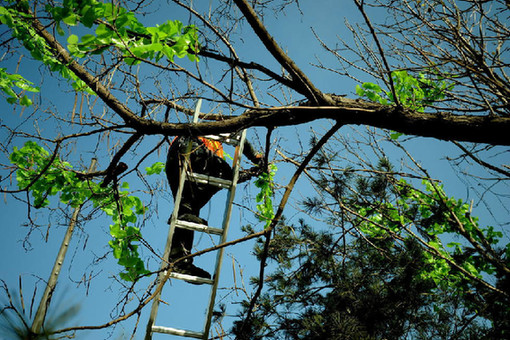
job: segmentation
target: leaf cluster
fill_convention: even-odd
[[[256,199],[257,204],[256,206],[258,213],[257,217],[260,221],[265,222],[265,229],[269,226],[275,214],[274,213],[272,198],[274,195],[274,177],[276,173],[277,169],[276,165],[270,163],[268,171],[263,173],[256,179],[254,183],[256,187],[260,189],[259,193],[257,194]]]
[[[64,31],[60,28],[61,22],[73,27],[80,23],[91,29],[97,23],[94,34],[86,34],[79,37],[73,33],[67,38],[68,48],[72,55],[81,58],[89,54],[101,54],[107,49],[113,46],[121,52],[127,65],[135,65],[146,59],[153,59],[157,62],[164,57],[173,62],[175,55],[179,58],[187,57],[192,61],[198,61],[197,53],[199,48],[197,27],[193,25],[184,26],[179,20],[168,20],[163,24],[152,27],[145,26],[137,20],[133,12],[110,2],[103,3],[95,0],[81,1],[68,0],[64,2],[63,7],[47,5],[46,9],[53,17],[57,24],[57,31],[61,35],[65,35]]]
[[[434,78],[429,74],[420,72],[417,78],[411,75],[405,70],[398,70],[391,72],[391,76],[394,87],[396,98],[392,92],[387,90],[383,90],[380,86],[374,83],[366,82],[361,85],[356,85],[356,95],[384,105],[399,104],[406,108],[420,112],[424,112],[426,107],[445,98],[447,91],[453,90],[454,84],[445,80],[441,75]],[[398,138],[401,134],[395,133],[391,135],[394,139]]]
[[[147,167],[145,168],[147,175],[159,174],[165,170],[165,163],[161,162],[157,162],[152,165],[153,166]]]
[[[158,61],[165,56],[170,62],[176,57],[180,58],[187,57],[192,61],[198,61],[199,42],[197,26],[191,25],[184,26],[182,22],[169,20],[162,24],[154,27],[145,26],[137,20],[133,12],[110,2],[105,3],[94,0],[79,1],[75,0],[65,0],[61,6],[46,5],[45,10],[54,21],[57,33],[61,36],[67,35],[62,26],[71,27],[81,24],[87,28],[97,25],[93,34],[86,34],[80,37],[71,33],[67,39],[69,53],[75,57],[82,58],[89,54],[101,54],[110,47],[114,47],[121,52],[125,62],[129,65],[139,64],[143,59],[151,59]],[[90,94],[96,94],[63,63],[55,57],[56,53],[51,49],[43,38],[38,35],[31,24],[32,17],[29,13],[29,6],[27,1],[19,1],[9,6],[0,6],[0,23],[6,25],[10,28],[12,36],[22,43],[34,59],[40,61],[49,67],[52,72],[57,72],[65,79],[70,80],[75,91],[85,91]],[[20,76],[7,74],[0,70],[0,87],[9,96],[8,100],[11,104],[19,98],[12,89],[14,85],[29,91],[37,90],[30,83]],[[27,106],[32,102],[24,95],[20,100],[20,104]]]
[[[28,98],[27,94],[17,94],[12,88],[17,87],[24,91],[34,92],[38,92],[41,90],[37,87],[33,86],[33,83],[27,80],[18,74],[11,74],[7,72],[5,68],[0,68],[0,88],[5,95],[7,95],[7,103],[13,104],[19,101],[19,104],[25,106],[32,106],[32,100]]]
[[[481,254],[468,245],[458,242],[451,241],[444,245],[441,240],[459,234],[468,239],[472,239],[478,244],[486,243],[488,247],[496,247],[503,235],[490,226],[480,227],[478,223],[478,218],[471,216],[469,205],[461,200],[446,196],[442,186],[436,184],[429,180],[423,180],[424,191],[414,188],[403,179],[399,179],[393,188],[398,197],[395,202],[374,202],[367,206],[363,205],[354,206],[359,217],[357,225],[362,232],[372,238],[384,238],[390,236],[397,236],[409,239],[414,237],[412,230],[417,231],[424,236],[427,246],[436,251],[425,253],[428,265],[420,274],[423,278],[429,278],[439,285],[457,286],[466,280],[465,275],[452,267],[451,262],[455,262],[473,276],[480,278],[485,274],[493,275],[497,268]],[[506,252],[510,251],[510,245],[506,245]],[[460,288],[459,293],[465,290]]]
[[[84,179],[80,174],[74,171],[69,163],[61,160],[57,157],[52,157],[49,152],[35,142],[27,141],[21,149],[15,147],[10,156],[10,162],[16,166],[16,176],[17,184],[20,189],[29,191],[34,199],[34,206],[38,208],[50,206],[49,197],[58,195],[61,202],[75,208],[80,207],[87,202],[92,202],[93,206],[101,210],[111,217],[113,224],[109,226],[112,239],[109,244],[118,263],[125,268],[125,272],[120,274],[121,278],[131,282],[141,275],[148,273],[138,252],[138,248],[136,244],[142,237],[139,228],[135,226],[139,216],[145,213],[146,208],[138,197],[130,195],[128,191],[119,191],[115,188],[109,187],[103,188],[100,184],[88,179]],[[120,188],[126,189],[130,186],[124,182]]]
[[[356,85],[356,94],[361,97],[364,97],[372,101],[385,105],[398,103],[407,108],[420,112],[424,112],[425,108],[433,103],[444,99],[447,91],[453,90],[453,83],[447,81],[439,75],[436,79],[432,79],[430,75],[420,72],[417,78],[411,75],[405,70],[399,70],[391,72],[391,75],[395,89],[396,99],[391,91],[384,90],[377,84],[366,82],[361,85]]]
[[[34,59],[40,61],[49,67],[52,72],[58,72],[63,78],[71,81],[73,88],[77,91],[85,91],[91,94],[95,94],[92,90],[60,61],[56,58],[54,53],[43,38],[39,36],[31,24],[33,18],[27,13],[28,9],[28,1],[20,1],[9,7],[0,6],[0,23],[6,25],[10,28],[12,37],[20,41]]]

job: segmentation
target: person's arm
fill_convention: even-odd
[[[241,170],[239,177],[238,184],[249,180],[253,177],[257,177],[264,172],[264,155],[261,153],[256,151],[250,142],[246,140],[244,146],[243,153],[251,162],[256,165],[248,169]]]
[[[259,165],[263,162],[264,156],[263,154],[258,152],[255,150],[250,142],[246,140],[244,144],[243,154],[252,162],[255,164]]]

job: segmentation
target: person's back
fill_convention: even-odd
[[[232,170],[230,166],[223,158],[223,149],[220,142],[200,137],[187,137],[181,136],[174,139],[167,154],[166,173],[168,181],[175,199],[179,185],[181,166],[186,159],[185,154],[189,151],[188,168],[191,172],[229,180],[232,180]],[[212,185],[196,182],[192,180],[186,180],[184,186],[179,207],[178,219],[185,221],[208,225],[206,221],[200,218],[200,210],[220,188]],[[176,228],[173,235],[171,251],[168,262],[172,262],[190,253],[193,244],[194,232],[186,229]],[[204,270],[193,265],[193,259],[189,258],[175,264],[174,270],[180,273],[207,278],[211,278],[210,274]]]

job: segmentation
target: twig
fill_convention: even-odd
[[[292,77],[294,82],[297,82],[300,88],[298,91],[310,100],[319,105],[329,104],[329,105],[333,104],[332,99],[317,89],[304,73],[284,51],[276,42],[274,38],[270,35],[265,26],[259,18],[250,4],[245,0],[234,0],[234,1],[243,14],[254,31],[266,48],[271,54]]]
[[[474,154],[468,150],[462,145],[456,141],[453,141],[454,144],[463,151],[463,152],[477,163],[489,169],[504,175],[510,178],[510,172],[506,171],[479,159],[478,157],[474,156]]]
[[[377,46],[380,55],[387,72],[391,91],[393,96],[393,100],[398,107],[402,107],[401,106],[399,99],[397,96],[396,92],[391,73],[391,70],[387,61],[385,55],[384,51],[373,26],[372,26],[371,22],[366,13],[363,6],[363,0],[361,2],[358,0],[353,0],[364,18],[365,22],[368,27]]]

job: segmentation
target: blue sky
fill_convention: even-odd
[[[110,238],[107,218],[94,218],[79,224],[72,240],[59,282],[56,297],[82,306],[80,311],[69,325],[93,325],[105,323],[117,312],[115,305],[125,292],[114,278],[120,269],[111,255],[107,243]],[[46,211],[31,211],[31,216],[41,227],[27,235],[27,205],[6,195],[0,206],[3,218],[3,238],[0,250],[0,277],[14,293],[21,278],[25,302],[31,298],[36,287],[36,306],[68,223],[65,214],[71,214],[70,208],[60,205],[60,210],[48,215]],[[270,32],[296,62],[324,92],[353,95],[355,83],[349,79],[341,79],[329,72],[316,70],[310,63],[317,63],[316,57],[333,66],[336,61],[326,55],[314,37],[311,28],[328,43],[336,44],[336,36],[349,40],[350,34],[343,24],[345,18],[354,23],[360,18],[350,1],[321,1],[320,7],[317,2],[302,1],[301,6],[304,16],[299,15],[295,6],[289,6],[286,14],[276,18],[268,14],[264,20]],[[193,286],[176,280],[166,286],[162,298],[167,304],[161,303],[157,324],[200,331],[202,324],[201,320],[209,294],[209,286]],[[245,298],[243,288],[250,294],[249,277],[258,274],[257,263],[252,255],[253,241],[227,248],[222,276],[217,302],[228,304],[227,314],[235,314],[239,306],[234,303]],[[475,197],[461,181],[444,156],[458,153],[452,145],[430,139],[418,138],[406,144],[419,161],[428,166],[432,177],[441,177],[450,196]],[[55,83],[52,76],[24,57],[20,67],[20,74],[37,83],[41,82],[42,106],[53,107],[60,112],[71,112],[75,97],[67,84]],[[166,221],[172,209],[172,196],[168,190],[151,202],[144,193],[139,192],[153,212],[142,224],[142,232],[147,242],[156,250],[162,253],[167,232]],[[38,128],[49,135],[55,127],[42,112],[34,112],[38,126],[33,125],[31,108],[22,111],[0,100],[2,124],[10,126],[23,123],[25,129],[31,131]],[[312,128],[321,133],[329,127],[329,121],[317,121],[313,125],[279,128],[272,137],[285,147],[296,146],[297,139],[307,142]],[[238,56],[247,61],[268,62],[268,56],[260,53],[261,47],[248,26],[244,26],[241,31],[244,42],[237,47]],[[77,339],[102,339],[110,336],[114,339],[123,339],[132,333],[135,323],[133,318],[113,329],[79,332]],[[258,222],[247,208],[237,208],[233,215],[229,241],[243,236],[239,226]],[[202,210],[202,215],[212,226],[221,223],[225,195],[224,191]],[[78,144],[69,151],[76,167],[86,167],[95,154],[90,146],[82,153],[82,145]],[[152,15],[140,19],[151,24],[171,19],[188,20],[188,16],[177,11],[172,14],[157,9]],[[239,187],[236,203],[253,209],[256,189],[250,185]],[[292,167],[280,163],[277,179],[284,186],[290,178]],[[312,192],[305,181],[300,181],[293,196],[298,201]],[[146,308],[141,315],[135,339],[142,339],[150,308]],[[196,250],[212,245],[208,236],[196,233]],[[133,190],[145,190],[138,177],[133,174],[125,178]],[[291,224],[301,216],[294,208],[297,201],[292,201],[286,214]],[[264,140],[265,128],[249,130],[249,138],[253,141]],[[202,268],[211,268],[214,256],[203,256],[195,261]],[[164,161],[166,151],[162,148],[161,153],[152,155],[143,165],[148,166],[156,161]],[[166,187],[166,178],[162,175],[148,178],[152,185]],[[157,141],[156,136],[144,140],[141,150],[149,150]],[[13,58],[1,65],[13,73],[18,59]],[[139,155],[128,153],[124,161],[136,163]],[[0,140],[4,143],[10,137],[3,127],[0,131]],[[98,168],[104,169],[110,160],[100,156]],[[226,315],[223,326],[228,329],[233,318]],[[271,96],[261,94],[261,101],[272,102]],[[3,150],[1,164],[6,164],[5,156],[10,150]],[[174,337],[157,335],[153,339],[173,339]],[[95,143],[94,139],[82,139],[79,143]],[[353,132],[348,128],[343,128],[339,133],[348,134]],[[489,215],[480,209],[480,215],[489,221]],[[159,265],[151,259],[151,269],[156,269]],[[275,62],[269,61],[270,66],[277,70]],[[396,151],[390,151],[396,158],[400,157]],[[145,249],[142,254],[149,256],[149,252]],[[133,301],[126,309],[135,306]]]

